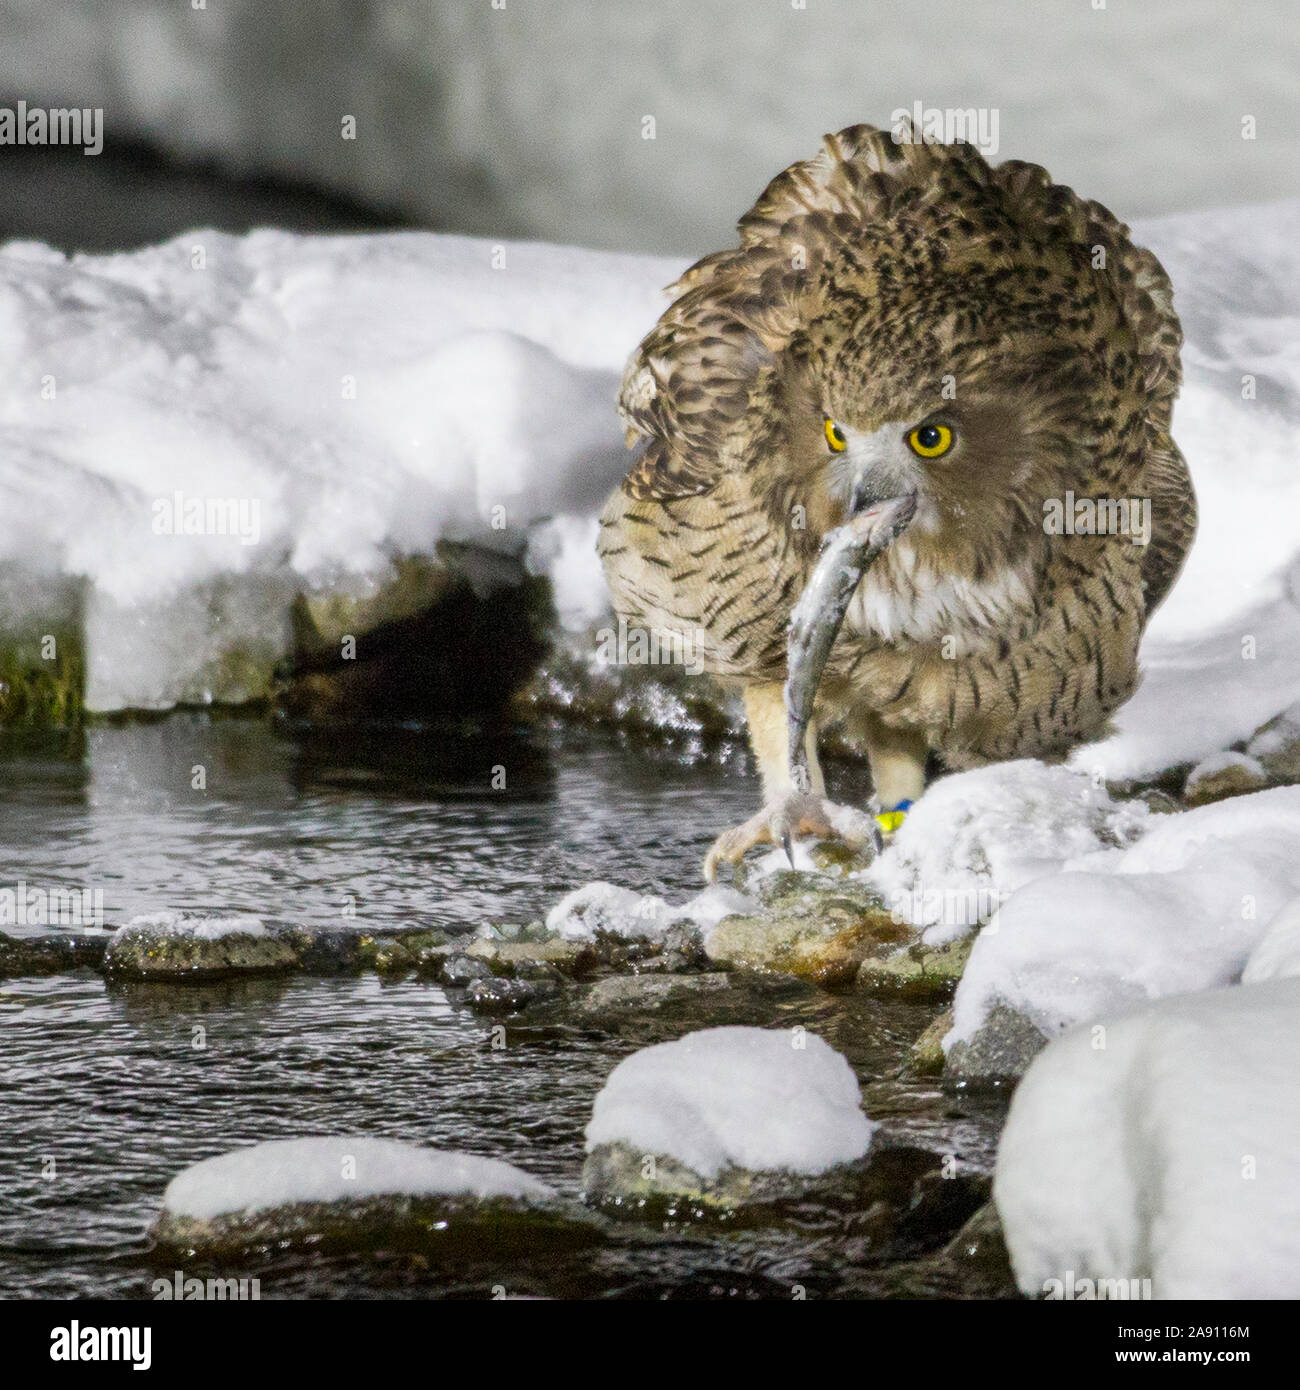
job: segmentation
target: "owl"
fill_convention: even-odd
[[[1101,732],[1138,683],[1138,644],[1147,620],[1173,584],[1196,531],[1196,503],[1187,467],[1170,434],[1182,336],[1165,270],[1106,209],[1053,182],[1041,167],[1013,160],[992,167],[971,144],[928,144],[903,132],[856,126],[824,139],[822,152],[776,176],[739,224],[739,245],[702,258],[671,287],[672,303],[627,363],[619,405],[636,458],[602,513],[598,547],[615,607],[628,624],[677,642],[706,670],[741,687],[764,803],[753,819],[720,835],[706,859],[706,877],[772,836],[795,802],[799,831],[856,834],[866,814],[828,802],[816,752],[818,728],[839,721],[866,754],[874,785],[873,813],[891,830],[923,792],[928,767],[962,768],[1017,757],[1058,758]],[[861,574],[827,658],[805,739],[809,787],[795,788],[784,698],[788,626],[828,534],[905,497],[908,522]]]

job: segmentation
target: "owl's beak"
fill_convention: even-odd
[[[856,487],[850,500],[851,526],[861,548],[854,558],[864,566],[891,543],[908,525],[916,513],[918,498],[915,492],[879,500],[869,496],[858,498]]]

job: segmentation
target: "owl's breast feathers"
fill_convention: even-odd
[[[794,445],[799,417],[820,408],[807,382],[824,380],[842,399],[864,379],[886,404],[942,370],[952,370],[959,401],[1010,397],[1037,433],[1016,485],[1000,495],[976,487],[943,535],[906,534],[865,578],[828,669],[823,702],[864,702],[888,721],[920,728],[956,762],[1060,750],[1097,731],[1137,685],[1136,648],[1145,621],[1173,584],[1195,532],[1196,506],[1188,472],[1168,431],[1180,379],[1181,332],[1164,269],[1107,210],[1052,182],[1043,168],[1015,161],[991,168],[972,146],[896,142],[889,133],[858,125],[826,139],[822,153],[779,174],[739,225],[740,245],[701,259],[671,289],[675,299],[628,363],[619,407],[638,458],[603,513],[600,549],[617,609],[629,622],[686,634],[707,669],[752,680],[784,676],[785,628],[825,530],[842,519],[819,465]],[[1044,501],[1068,489],[1080,496],[1149,499],[1152,531],[1145,547],[1118,536],[1050,536],[1042,523]]]

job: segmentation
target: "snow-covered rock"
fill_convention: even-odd
[[[1133,842],[1145,827],[1150,815],[1140,802],[1115,803],[1104,788],[1082,772],[1024,759],[953,775],[934,782],[911,810],[886,851],[861,877],[879,890],[897,919],[925,928],[925,943],[935,946],[961,936],[992,915],[1022,885],[1092,853]]]
[[[772,1193],[865,1155],[875,1126],[862,1111],[858,1083],[847,1061],[817,1036],[800,1029],[773,1031],[749,1027],[710,1028],[636,1052],[617,1066],[596,1098],[586,1136],[585,1189],[602,1197],[675,1193],[726,1204]]]
[[[171,1215],[202,1219],[306,1202],[329,1202],[392,1194],[456,1196],[545,1200],[555,1195],[547,1184],[502,1161],[467,1154],[424,1148],[396,1141],[357,1137],[329,1137],[265,1142],[222,1154],[193,1165],[168,1183],[162,1209]]]
[[[269,931],[260,918],[245,916],[213,916],[165,911],[136,917],[112,934],[105,953],[104,968],[111,973],[158,980],[205,980],[237,974],[279,973],[297,968],[300,955],[286,935]]]
[[[463,1244],[479,1252],[526,1234],[530,1228],[563,1228],[571,1235],[590,1237],[595,1221],[561,1202],[552,1187],[504,1161],[369,1137],[342,1136],[268,1141],[210,1158],[187,1168],[168,1184],[153,1235],[162,1246],[224,1254],[299,1241],[314,1247],[334,1243],[350,1248],[392,1240],[445,1250]]]
[[[583,886],[569,893],[548,912],[546,928],[569,940],[592,940],[599,932],[632,939],[659,939],[668,923],[672,911],[663,899],[653,895],[646,895],[603,881],[597,881]]]
[[[1300,1088],[1296,1083],[1296,1059],[1300,1052],[1300,980],[1290,978],[1170,999],[1103,1026],[1078,1029],[1054,1042],[1033,1063],[1015,1093],[997,1159],[994,1193],[1019,1286],[1028,1295],[1062,1297],[1071,1285],[1108,1297],[1287,1299],[1300,1298]]]
[[[656,895],[642,894],[601,880],[574,889],[550,909],[546,919],[546,928],[568,940],[592,940],[599,932],[629,939],[660,941],[669,928],[678,925],[706,930],[727,917],[756,909],[757,901],[727,884],[713,884],[676,909]]]
[[[1268,790],[1174,815],[1151,817],[1151,828],[1131,847],[1102,854],[1034,880],[1015,893],[979,934],[955,998],[953,1029],[946,1041],[950,1061],[960,1069],[963,1049],[973,1044],[998,1009],[1011,1011],[1049,1038],[1077,1025],[1129,1011],[1162,996],[1209,989],[1240,979],[1247,959],[1273,917],[1300,893],[1300,787]]]

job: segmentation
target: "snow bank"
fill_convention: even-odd
[[[1249,955],[1273,917],[1300,893],[1300,789],[1286,786],[1173,815],[1152,817],[1148,831],[1130,848],[1099,854],[1032,881],[1015,893],[979,933],[954,1000],[954,1024],[944,1047],[970,1040],[1000,1002],[1029,1019],[1049,1037],[1078,1024],[1130,1010],[1161,996],[1208,989],[1240,979]]]
[[[618,1065],[597,1097],[586,1135],[588,1154],[601,1145],[621,1142],[640,1152],[670,1156],[707,1179],[730,1167],[756,1171],[780,1169],[811,1175],[863,1156],[876,1126],[862,1113],[859,1086],[847,1061],[819,1037],[801,1030],[771,1031],[749,1027],[722,1027],[700,1031],[636,1052]]]
[[[241,238],[201,231],[135,255],[71,258],[26,243],[0,248],[0,481],[10,522],[0,535],[0,562],[29,577],[28,603],[38,623],[54,580],[87,584],[88,705],[100,709],[254,695],[222,685],[231,651],[260,653],[267,665],[284,649],[287,607],[297,587],[376,587],[389,577],[394,556],[430,552],[441,538],[518,554],[533,540],[536,566],[554,575],[566,616],[582,623],[607,603],[594,551],[594,514],[628,464],[613,400],[623,359],[661,308],[660,288],[680,266],[649,259],[422,235],[314,239],[264,231]]]
[[[266,1209],[300,1203],[328,1202],[398,1194],[417,1196],[466,1196],[481,1200],[503,1198],[544,1201],[555,1196],[551,1187],[507,1163],[464,1153],[423,1148],[395,1141],[352,1137],[323,1137],[265,1142],[207,1159],[183,1171],[168,1184],[162,1202],[166,1214],[206,1221],[222,1215]]]
[[[1133,841],[1146,826],[1151,816],[1143,803],[1119,803],[1084,773],[1024,759],[945,777],[931,785],[909,814],[884,854],[859,877],[878,888],[898,919],[926,928],[924,941],[935,946],[962,935],[994,913],[1020,886],[1084,856]]]
[[[1145,1279],[1154,1298],[1279,1299],[1300,1297],[1300,1091],[1295,1082],[1295,1060],[1300,1048],[1300,981],[1287,979],[1168,1000],[1105,1027],[1104,1038],[1082,1028],[1052,1043],[1031,1065],[1013,1098],[997,1161],[994,1194],[1018,1283],[1026,1295],[1061,1294],[1050,1281],[1066,1286],[1083,1280],[1140,1281],[1127,1296],[1143,1296]]]

